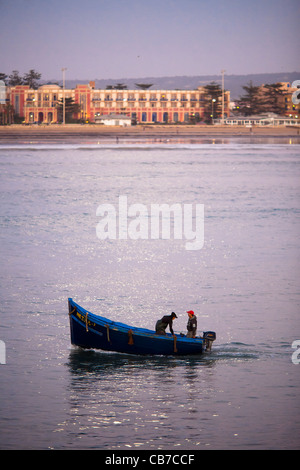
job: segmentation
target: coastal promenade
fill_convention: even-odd
[[[219,138],[250,138],[255,137],[263,139],[266,138],[293,138],[300,142],[300,128],[295,126],[281,127],[255,127],[249,128],[240,126],[202,125],[141,125],[128,127],[104,126],[93,124],[67,124],[65,125],[20,125],[0,126],[0,144],[12,142],[16,143],[24,141],[45,141],[49,142],[54,141],[70,141],[85,138],[91,138],[93,141],[107,139],[115,141],[119,139],[153,139],[154,141],[186,139],[198,140],[206,138],[210,139]]]

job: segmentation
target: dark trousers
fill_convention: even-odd
[[[166,334],[165,329],[166,327],[164,323],[159,320],[158,320],[156,324],[156,334],[163,335],[165,335]]]

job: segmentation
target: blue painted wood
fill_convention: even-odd
[[[173,336],[168,333],[165,335],[157,335],[154,331],[130,326],[119,322],[115,322],[102,316],[95,315],[81,307],[70,298],[68,298],[69,310],[71,341],[72,344],[83,348],[92,349],[98,349],[138,355],[182,355],[201,354],[204,348],[205,339],[199,338],[192,339],[177,334]]]

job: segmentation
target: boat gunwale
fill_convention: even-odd
[[[166,341],[166,340],[174,342],[174,337],[175,336],[178,341],[193,345],[199,344],[203,344],[203,339],[198,337],[199,338],[188,338],[177,333],[173,336],[171,333],[167,333],[164,335],[159,335],[153,330],[145,329],[128,325],[120,322],[116,322],[105,317],[98,315],[92,313],[82,307],[74,302],[72,298],[68,298],[69,302],[84,316],[88,315],[87,316],[87,321],[94,323],[102,327],[107,328],[108,325],[112,331],[116,331],[121,333],[126,334],[131,330],[134,335],[142,336]],[[74,318],[83,326],[85,326],[85,321]],[[90,325],[88,327],[92,329],[96,332],[98,330],[94,330]],[[72,312],[70,315],[74,315]]]

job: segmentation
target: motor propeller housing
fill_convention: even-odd
[[[217,340],[216,339],[216,333],[212,331],[206,331],[208,332],[203,332],[203,338],[205,341],[206,350],[209,351],[211,350],[213,341]]]

